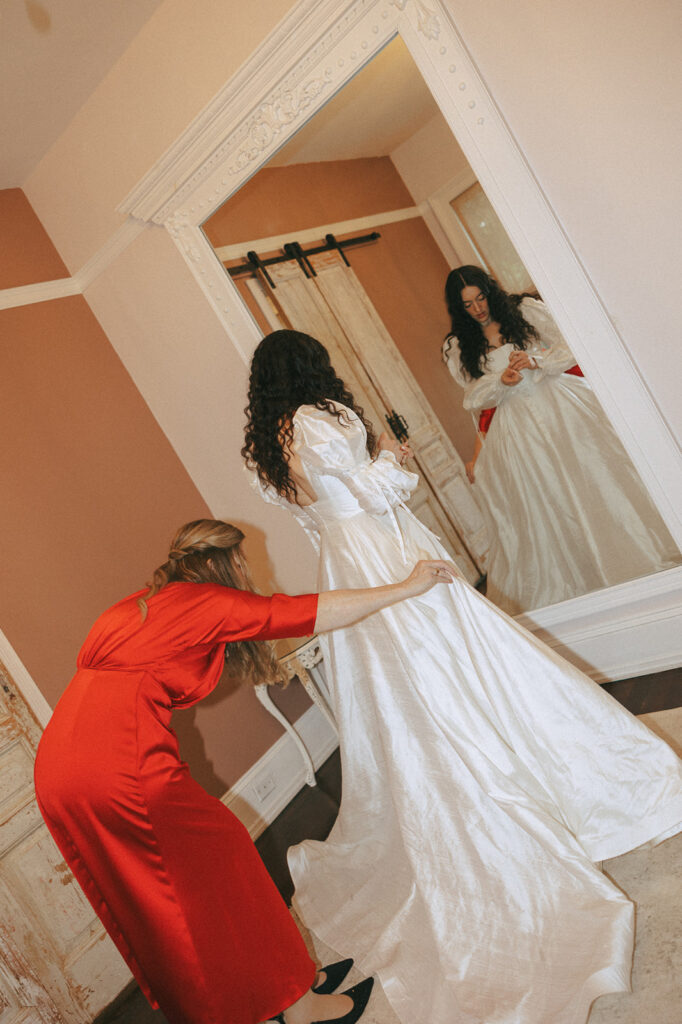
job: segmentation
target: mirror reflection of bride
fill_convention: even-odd
[[[620,443],[545,305],[534,298],[508,295],[490,275],[474,265],[453,269],[446,282],[446,299],[453,329],[443,346],[443,356],[453,377],[464,390],[464,407],[475,415],[479,432],[475,455],[467,467],[492,538],[488,563],[487,596],[511,615],[544,606],[678,565],[681,556]]]

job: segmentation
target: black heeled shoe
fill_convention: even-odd
[[[314,1021],[310,1024],[356,1024],[362,1015],[368,1003],[375,979],[370,977],[342,993],[352,999],[353,1007],[346,1015],[325,1021]],[[286,1024],[284,1011],[271,1019],[279,1024]]]
[[[346,1015],[323,1022],[311,1022],[311,1024],[356,1024],[362,1015],[368,1003],[374,982],[374,978],[370,977],[357,984],[351,988],[343,992],[342,994],[350,997],[353,1001],[353,1008]]]
[[[312,987],[312,991],[317,994],[325,995],[334,993],[351,969],[353,965],[353,960],[349,958],[321,968],[320,971],[324,971],[326,976],[324,981],[320,985]]]

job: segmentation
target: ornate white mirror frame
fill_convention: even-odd
[[[166,226],[224,327],[229,340],[247,362],[261,334],[201,230],[201,224],[301,127],[311,116],[397,33],[401,36],[527,268],[566,337],[675,538],[682,548],[682,468],[674,440],[553,212],[472,61],[452,19],[439,0],[302,0],[118,208],[136,220]],[[524,624],[577,654],[596,677],[630,675],[671,667],[682,661],[682,571],[679,567],[522,616]]]

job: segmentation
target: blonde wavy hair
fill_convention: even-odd
[[[167,561],[155,570],[147,594],[137,599],[144,622],[149,612],[147,601],[169,583],[181,581],[195,583],[212,583],[256,593],[241,548],[244,535],[237,527],[220,520],[201,519],[186,524],[177,531],[171,543]],[[226,658],[232,675],[239,676],[252,685],[263,683],[286,685],[286,680],[276,658],[271,642],[246,640],[227,643]]]

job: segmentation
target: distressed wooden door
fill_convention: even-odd
[[[0,661],[0,1024],[80,1024],[89,1021],[116,997],[131,979],[130,972],[103,928],[49,834],[38,809],[33,782],[33,765],[41,730],[4,666]]]

